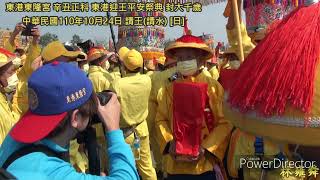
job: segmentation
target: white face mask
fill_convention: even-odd
[[[20,67],[18,66],[22,65],[22,60],[19,58],[17,57],[13,60],[12,61],[15,66],[16,67]]]
[[[110,68],[110,64],[109,61],[106,61],[105,66],[105,70],[108,70]]]
[[[197,60],[195,59],[191,59],[193,60],[183,61],[178,61],[177,64],[177,71],[181,73],[184,76],[190,76],[196,73],[198,69]]]
[[[89,65],[88,64],[84,64],[83,67],[83,71],[87,73],[88,73],[89,69]]]
[[[232,61],[229,61],[229,62],[231,69],[238,69],[240,66],[240,61],[236,60]]]
[[[8,85],[7,87],[4,87],[4,89],[6,93],[10,93],[14,91],[15,91],[16,87],[18,83],[18,78],[15,72],[13,75],[12,75],[7,79]]]

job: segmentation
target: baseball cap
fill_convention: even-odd
[[[45,63],[46,62],[51,61],[61,56],[76,58],[80,55],[81,57],[81,51],[68,51],[63,44],[59,41],[54,41],[50,43],[45,47],[43,49],[41,55],[43,58]]]
[[[54,130],[57,126],[64,118],[68,112],[79,107],[86,102],[87,102],[91,95],[93,90],[92,83],[80,69],[68,63],[55,61],[54,62],[44,65],[33,73],[28,81],[29,110],[15,125],[10,133],[11,136],[17,141],[25,143],[31,143],[36,142],[46,137],[50,132]]]
[[[139,52],[134,49],[130,50],[129,50],[125,56],[123,60],[124,65],[130,70],[132,71],[139,67],[143,67],[143,58],[140,52]]]
[[[126,47],[122,47],[118,50],[120,51],[118,52],[120,60],[123,61],[126,55],[130,50]]]

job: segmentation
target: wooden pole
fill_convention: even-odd
[[[237,0],[232,0],[232,4],[234,17],[234,20],[237,31],[238,46],[240,54],[240,57],[239,57],[241,64],[244,60],[244,56],[242,40],[241,32],[240,21],[238,6]]]

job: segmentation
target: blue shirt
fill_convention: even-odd
[[[107,150],[109,159],[110,175],[105,177],[86,174],[76,172],[76,171],[71,164],[55,157],[49,157],[43,153],[39,152],[34,152],[19,158],[10,165],[7,170],[20,180],[91,180],[134,180],[139,178],[135,165],[135,161],[129,145],[125,143],[122,131],[120,130],[114,130],[116,131],[107,132],[106,135],[108,146]],[[0,149],[0,167],[12,153],[25,145],[16,141],[8,134]],[[48,140],[42,140],[41,143],[58,152],[66,152],[68,150]]]

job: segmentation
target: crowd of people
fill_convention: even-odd
[[[104,46],[91,44],[88,49],[75,45],[66,45],[56,40],[43,47],[39,46],[40,28],[35,26],[31,31],[32,39],[26,51],[15,43],[16,36],[26,28],[21,22],[17,24],[10,38],[0,50],[0,82],[1,86],[0,103],[0,164],[8,177],[12,175],[18,179],[71,179],[139,179],[148,180],[165,179],[170,180],[215,179],[219,180],[232,179],[281,179],[281,173],[277,170],[253,169],[244,169],[239,167],[239,157],[244,155],[251,156],[256,155],[260,157],[264,155],[281,158],[288,157],[289,143],[282,144],[256,135],[249,130],[240,127],[245,126],[229,119],[233,115],[231,108],[226,106],[225,97],[229,95],[233,103],[238,102],[233,88],[239,87],[241,82],[231,81],[241,65],[233,13],[228,5],[224,14],[228,18],[227,33],[230,46],[224,53],[219,50],[219,44],[214,51],[200,38],[192,35],[191,30],[167,46],[164,53],[165,57],[146,62],[139,51],[122,46],[118,52],[109,52]],[[249,37],[242,22],[241,24],[242,45],[246,62],[240,72],[246,73],[245,69],[259,50],[254,50],[259,45],[261,36]],[[78,136],[90,130],[94,130],[96,146],[93,151],[97,154],[96,161],[99,174],[91,174],[92,167],[90,146],[80,141]],[[270,39],[275,33],[269,30],[262,33],[270,33]],[[300,179],[290,175],[286,179]],[[319,3],[310,8],[319,7]],[[90,135],[85,134],[84,140]]]

